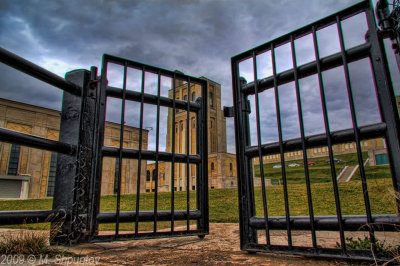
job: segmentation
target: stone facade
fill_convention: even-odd
[[[362,140],[361,143],[361,148],[363,152],[368,152],[368,165],[376,165],[375,160],[375,156],[381,154],[387,154],[386,145],[383,138],[374,138],[376,139]],[[355,142],[347,142],[349,143],[344,143],[333,145],[333,153],[336,155],[340,154],[353,153],[357,152]],[[320,147],[312,148],[307,150],[307,156],[310,160],[317,157],[329,156],[328,149],[327,145]],[[303,159],[303,152],[300,150],[296,151],[290,152],[285,153],[285,160],[289,161],[294,160]],[[263,156],[264,163],[281,163],[280,154],[273,154],[271,155]],[[255,163],[258,164],[258,158],[255,158]]]
[[[12,144],[0,142],[0,179],[21,180],[27,182],[26,187],[21,195],[22,198],[39,198],[48,196],[49,182],[50,167],[52,158],[52,152],[23,146],[20,147],[17,162],[17,170],[16,174],[12,176],[8,175],[8,171]],[[38,136],[53,140],[58,140],[60,121],[60,112],[58,111],[4,99],[0,99],[0,127]],[[137,160],[123,159],[122,163],[121,194],[136,193],[137,175]],[[106,195],[114,194],[115,189],[116,163],[116,158],[109,158],[105,157],[103,160],[103,170],[101,194]],[[104,145],[109,146],[119,147],[119,141],[120,133],[118,124],[106,122]],[[125,126],[124,139],[123,146],[127,148],[138,148],[138,129],[133,127]],[[148,131],[143,129],[143,144],[147,149],[147,139]],[[141,176],[141,180],[144,180],[146,172],[142,170]],[[141,191],[145,191],[145,184],[141,181]],[[142,169],[146,169],[146,161],[142,161]]]
[[[209,188],[225,188],[237,186],[236,171],[236,158],[234,154],[227,153],[226,136],[226,121],[221,108],[221,85],[211,80],[201,77],[203,79],[207,81],[208,95],[208,161],[208,178]],[[173,110],[169,109],[167,124],[166,147],[166,152],[172,152],[172,139],[173,135],[172,130],[175,130],[175,142],[174,152],[185,154],[187,151],[187,142],[189,145],[189,154],[196,154],[196,120],[195,113],[189,113],[189,141],[187,141],[187,111],[178,109],[175,113],[175,125],[172,125],[173,119]],[[190,165],[189,174],[189,178],[187,178],[186,163],[176,163],[174,169],[174,190],[179,191],[185,191],[188,185],[190,190],[196,190],[196,168],[194,164]],[[197,97],[201,96],[201,86],[192,83],[188,92],[188,85],[180,81],[176,81],[175,88],[175,99],[195,101]],[[165,181],[158,191],[171,191],[171,186],[172,182],[171,177],[171,163],[159,162],[159,181],[165,176]],[[146,181],[146,186],[147,192],[154,188],[154,181]],[[152,172],[155,164],[149,164],[147,170]],[[173,99],[173,91],[169,90],[169,97]]]

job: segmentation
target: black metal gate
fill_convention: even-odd
[[[178,72],[174,72],[109,55],[103,55],[102,70],[99,91],[99,112],[96,163],[96,171],[93,183],[93,198],[90,216],[95,220],[90,231],[90,240],[97,241],[160,237],[194,235],[205,236],[208,232],[208,188],[207,165],[207,145],[202,145],[207,142],[207,103],[206,99],[207,91],[207,82],[201,79],[188,76]],[[102,163],[105,156],[117,158],[117,165],[116,212],[100,212],[100,193],[102,173]],[[133,211],[120,211],[122,164],[124,158],[137,159],[137,177],[135,206],[132,206]],[[119,147],[109,147],[102,145],[104,139],[106,108],[107,97],[114,97],[122,100],[122,107],[120,129]],[[153,190],[154,200],[153,211],[140,211],[140,202],[141,186],[141,173],[146,172],[141,161],[150,160],[155,162],[155,185]],[[126,110],[126,104],[129,100],[140,103],[139,116],[139,135],[137,148],[123,148],[125,118],[130,115]],[[158,211],[158,197],[159,165],[166,162],[171,162],[170,183],[170,211]],[[144,149],[143,126],[145,104],[157,105],[156,118],[156,137],[155,150]],[[186,210],[175,210],[175,171],[176,163],[185,164],[186,176]],[[186,112],[186,148],[185,155],[176,150],[175,141],[175,114],[180,111]],[[108,87],[108,68],[110,64],[123,66],[123,83],[122,88]],[[191,95],[191,87],[196,84],[201,87],[201,96],[197,100],[189,98],[180,100],[176,98],[176,82],[185,82],[187,89],[187,95]],[[127,90],[127,77],[129,69],[135,69],[141,72],[140,91]],[[196,166],[196,206],[190,206],[190,199],[189,172],[191,163]],[[159,148],[161,127],[168,127],[172,136],[171,150],[163,152]],[[196,113],[196,127],[195,138],[196,154],[189,153],[190,125],[190,112]],[[146,93],[146,74],[157,74],[157,95]],[[98,227],[100,223],[115,223],[115,234],[99,235]],[[160,106],[171,108],[169,112],[172,126],[160,124]],[[172,86],[167,97],[161,95],[161,79],[166,77],[172,80]],[[132,233],[121,233],[119,227],[122,222],[134,222]],[[139,231],[139,222],[153,222],[152,230]],[[157,228],[157,223],[161,221],[170,221],[169,231],[165,228]],[[186,221],[184,228],[175,228],[175,221]],[[196,221],[197,225],[193,228],[189,221]]]
[[[376,231],[395,231],[400,224],[399,213],[400,200],[397,199],[396,214],[387,214],[373,215],[365,167],[365,155],[362,151],[365,146],[365,140],[382,137],[386,143],[394,191],[398,192],[400,185],[400,122],[383,42],[383,34],[377,27],[373,10],[370,1],[363,1],[344,10],[231,58],[232,69],[234,108],[225,110],[226,116],[235,116],[235,126],[238,178],[240,223],[241,248],[250,252],[272,252],[358,259],[383,258],[387,255],[377,248]],[[360,185],[360,192],[363,196],[364,215],[343,215],[343,207],[349,204],[341,196],[337,178],[339,170],[335,153],[335,146],[350,144],[355,146],[354,152],[359,171]],[[372,123],[360,123],[362,112],[357,108],[355,91],[352,87],[354,81],[351,77],[350,64],[361,61],[369,65],[376,94],[367,94],[372,98],[377,97],[377,104],[381,119]],[[311,162],[312,151],[321,152],[321,147],[327,156],[336,216],[315,216],[315,196],[318,190],[310,173],[315,162]],[[343,74],[343,94],[349,106],[349,126],[332,131],[329,100],[327,96],[327,85],[323,77],[327,71],[337,67]],[[300,95],[300,80],[313,75],[317,80],[316,84],[321,110],[322,132],[316,135],[308,134],[305,129],[304,112],[306,95]],[[304,186],[308,216],[296,216],[289,199],[297,196],[290,193],[291,178],[286,163],[293,154],[300,155],[304,170]],[[266,164],[270,158],[275,158],[281,173],[283,199],[280,204],[284,204],[285,216],[275,217],[271,215],[271,205],[276,206],[278,199],[269,198],[266,180],[271,164]],[[285,129],[282,99],[280,87],[292,81],[293,86],[293,101],[287,105],[296,106],[299,137],[290,139],[284,136]],[[366,21],[365,42],[347,49],[342,27],[343,21],[360,14]],[[318,44],[318,33],[329,26],[334,29],[338,37],[338,51],[327,56],[320,56],[322,47]],[[371,248],[365,249],[354,249],[346,245],[345,231],[368,231]],[[298,66],[295,43],[303,37],[308,37],[315,57],[310,61]],[[338,240],[337,247],[323,247],[317,236],[320,231],[338,231]],[[291,66],[280,72],[277,68],[276,50],[286,45]],[[259,108],[265,108],[266,102],[260,101],[260,97],[269,90],[273,90],[271,95],[275,108],[275,117],[267,116]],[[294,244],[295,230],[309,231],[310,245]],[[270,74],[259,79],[260,58],[270,58]],[[261,184],[261,190],[260,211],[256,214],[255,197],[255,181]],[[274,242],[273,230],[286,230],[285,237],[287,244]],[[269,130],[277,131],[277,142],[264,141],[262,134]],[[248,83],[241,76],[244,72],[241,64],[247,64],[251,73],[247,76],[254,81]],[[267,129],[265,124],[269,121],[276,119],[277,127]],[[250,108],[250,100],[254,98],[254,107]],[[333,95],[342,93],[337,87]],[[251,112],[255,113],[254,118],[249,117]],[[261,177],[254,177],[256,171]],[[255,140],[251,143],[252,132]],[[260,244],[260,237],[265,240]],[[296,162],[293,167],[300,166]]]
[[[84,70],[76,70],[67,73],[64,79],[0,47],[0,56],[1,62],[58,88],[64,90],[62,106],[59,142],[6,129],[0,127],[0,140],[40,149],[58,152],[54,197],[52,210],[32,211],[0,211],[0,225],[51,222],[53,227],[51,241],[55,243],[72,243],[90,241],[105,241],[193,235],[204,237],[209,231],[207,158],[207,81],[175,72],[104,54],[101,77],[97,77],[97,67],[92,67],[90,71]],[[106,167],[102,165],[104,157],[116,158],[114,181],[115,212],[101,211],[102,172]],[[106,105],[110,97],[120,99],[122,103],[121,120],[113,126],[119,129],[119,145],[107,146],[104,140],[106,117]],[[125,118],[134,115],[126,111],[125,105],[129,102],[136,102],[140,105],[138,123],[134,137],[138,139],[135,147],[124,147],[124,139],[126,132]],[[146,164],[149,160],[155,163],[154,177],[155,185],[153,191],[149,191],[153,197],[153,207],[151,211],[141,209],[140,198],[145,180]],[[146,105],[156,106],[156,136],[154,150],[145,148],[144,142],[149,142],[144,137],[144,109]],[[126,193],[121,193],[122,168],[123,160],[137,160],[136,168],[130,173],[136,177],[136,191],[129,191],[130,199],[124,199]],[[175,149],[175,116],[179,112],[182,117],[186,112],[185,151]],[[163,163],[170,163],[164,174],[169,176],[163,199],[169,197],[169,210],[167,204],[159,199],[158,183],[159,177],[159,166]],[[108,86],[108,68],[110,64],[121,66],[124,71],[120,88]],[[186,187],[180,193],[180,205],[176,205],[176,197],[174,187],[176,168],[186,169]],[[170,148],[163,151],[159,149],[160,129],[170,130]],[[140,84],[140,91],[128,90],[128,72],[134,69],[140,72],[140,77],[132,81]],[[186,87],[187,95],[192,95],[190,91],[193,86],[197,91],[197,98],[177,99],[176,94],[176,84]],[[145,75],[153,74],[157,77],[155,94],[146,93]],[[160,124],[160,107],[168,108],[168,123]],[[162,79],[170,79],[167,96],[160,95]],[[103,224],[111,224],[112,230],[102,233],[99,226]],[[129,207],[129,211],[121,210],[121,200]],[[139,223],[153,223],[150,227],[140,228]],[[129,223],[129,230],[119,228],[122,223]]]

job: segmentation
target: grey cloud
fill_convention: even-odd
[[[245,1],[234,0],[228,1],[162,1],[158,0],[142,1],[97,1],[93,0],[55,1],[35,0],[37,1],[0,1],[0,45],[36,63],[40,63],[45,58],[51,58],[88,69],[92,64],[100,68],[102,54],[107,53],[172,70],[178,69],[189,75],[196,76],[205,76],[222,84],[222,105],[232,105],[230,58],[235,55],[339,10],[358,1],[333,0],[325,1],[314,0],[304,1],[259,1],[255,0]],[[13,99],[58,108],[54,103],[59,101],[62,92],[29,78],[12,78],[16,74],[6,70],[0,72],[0,78],[3,82],[0,97],[9,97]],[[273,93],[264,98],[262,103],[271,103],[268,107],[261,105],[262,138],[263,142],[276,141],[277,136],[275,107],[271,105]],[[313,99],[304,98],[307,133],[319,132],[321,128],[310,121],[320,121],[321,117],[316,114],[315,104],[320,94],[312,94],[313,83],[304,84],[300,88],[313,96]],[[287,136],[298,136],[298,120],[296,107],[283,104],[284,121],[289,123]],[[299,55],[299,63],[314,56],[309,43],[296,43],[296,51]],[[331,110],[342,109],[341,99],[333,93],[328,95],[332,100]],[[233,122],[228,122],[227,134],[229,149],[233,150]],[[118,120],[120,112],[118,104],[108,108],[110,116]],[[327,87],[334,91],[340,85],[335,84],[336,78],[327,79]],[[118,86],[122,86],[121,75],[108,73]],[[136,78],[129,81],[130,88],[139,88],[141,80]],[[146,121],[154,121],[154,112],[145,112]],[[345,27],[351,32],[356,28],[357,22]],[[128,113],[132,119],[137,119],[137,114],[133,111]],[[147,86],[154,88],[154,81],[146,81]],[[335,49],[325,44],[323,48],[329,51]],[[364,97],[363,93],[357,91],[357,97]],[[357,78],[358,74],[353,71],[352,77]],[[291,64],[291,60],[282,64]],[[344,127],[338,123],[335,127]]]

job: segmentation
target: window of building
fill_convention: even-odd
[[[195,190],[195,186],[192,186],[192,190]]]
[[[179,190],[182,191],[182,187],[179,187]]]
[[[114,194],[118,193],[118,183],[119,167],[119,158],[116,158],[115,165],[114,182]]]
[[[150,192],[150,189],[146,189],[146,192]]]
[[[192,122],[192,128],[195,128],[196,127],[195,120],[193,117]]]
[[[57,153],[53,152],[51,155],[49,170],[48,180],[47,193],[47,197],[53,197],[54,195],[55,181],[56,173],[57,157]]]
[[[210,124],[210,128],[213,128],[213,121],[211,119]]]
[[[212,161],[211,166],[211,171],[214,171],[214,163]]]
[[[211,186],[211,189],[214,189],[214,186]]]
[[[11,150],[9,158],[7,175],[16,175],[18,174],[18,170],[20,153],[20,145],[16,144],[12,144],[11,146]]]
[[[233,166],[231,162],[230,164],[230,171],[232,171],[233,170]]]
[[[177,187],[174,187],[174,191],[177,191]]]
[[[152,192],[155,192],[155,189],[152,189]]]
[[[184,95],[184,101],[187,101],[188,97],[187,95]]]
[[[192,92],[191,100],[194,101],[196,100],[196,92]]]
[[[214,104],[213,98],[213,94],[211,91],[209,94],[209,101],[210,107],[213,107],[213,102]]]
[[[150,172],[151,171],[147,170],[146,175],[146,181],[150,181]]]
[[[156,175],[157,177],[156,173],[155,168],[152,172],[152,180],[155,181],[156,179]]]

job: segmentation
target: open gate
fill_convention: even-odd
[[[53,205],[52,210],[28,211],[0,211],[0,225],[52,222],[51,242],[68,244],[91,241],[106,241],[196,235],[202,238],[209,233],[207,155],[207,80],[185,75],[177,71],[171,71],[108,55],[103,56],[101,77],[97,77],[97,68],[93,67],[89,70],[75,70],[67,73],[64,79],[0,47],[1,62],[64,91],[60,118],[59,141],[54,141],[0,127],[0,140],[39,149],[58,152]],[[112,124],[112,133],[106,131],[106,106],[110,98],[119,99],[121,106],[120,120]],[[151,130],[144,127],[144,121],[149,114],[145,115],[144,107],[149,110],[148,106],[152,106],[156,134],[151,147],[145,135]],[[114,78],[109,72],[110,65],[120,67],[122,76],[119,81],[120,87],[109,86],[108,81]],[[180,149],[176,149],[175,121],[178,114],[186,129],[180,128]],[[107,188],[110,182],[104,183],[103,173],[112,169],[113,175],[112,190],[102,194],[102,190]],[[115,205],[103,208],[102,203],[103,196],[115,198]],[[105,141],[104,134],[110,134],[118,141],[117,145]],[[164,187],[162,195],[159,190],[161,164],[163,167],[163,177]],[[127,111],[126,105],[133,102],[139,105],[138,111]],[[143,207],[141,194],[151,201],[151,206]],[[151,179],[147,169],[147,162],[152,162],[154,167]],[[130,117],[136,124],[127,130],[126,120]],[[146,75],[152,75],[154,79],[151,85],[146,84]],[[150,180],[154,181],[148,192],[144,183]],[[133,83],[139,86],[137,91],[127,87]],[[104,165],[105,156],[115,164]],[[166,138],[164,148],[160,148],[161,138]],[[169,116],[164,122],[160,121],[161,114]],[[176,180],[180,181],[179,188],[183,192],[175,192],[177,186]],[[182,98],[183,90],[192,97]],[[167,135],[161,135],[160,130],[168,131]],[[135,162],[129,162],[129,173],[127,169],[127,159]],[[130,145],[126,145],[127,138],[131,138]],[[130,75],[134,70],[141,75]],[[161,83],[166,80],[170,83],[166,86]],[[180,99],[177,94],[178,86],[180,90]],[[176,178],[180,172],[180,180]],[[165,93],[161,94],[162,86]],[[99,227],[106,225],[105,229]]]
[[[208,232],[208,190],[207,157],[207,138],[207,81],[185,75],[183,73],[170,71],[105,54],[103,58],[100,85],[98,89],[98,126],[96,164],[96,170],[93,182],[93,198],[90,215],[93,221],[90,236],[91,241],[103,241],[175,236],[196,235],[203,238]],[[115,212],[100,212],[100,196],[103,162],[105,156],[117,158],[116,163],[116,184],[115,193],[117,198]],[[124,159],[137,159],[137,171],[135,203],[131,211],[121,211],[121,194],[122,165]],[[105,124],[107,100],[110,96],[122,100],[121,119],[119,125],[119,147],[112,147],[104,145]],[[135,102],[139,104],[138,143],[136,148],[124,148],[124,141],[126,118],[133,115],[126,110],[127,102]],[[152,161],[155,165],[152,178],[155,182],[154,188],[150,188],[154,198],[152,211],[141,211],[140,196],[145,180],[141,180],[141,176],[146,170],[144,161]],[[144,146],[144,131],[145,105],[156,105],[156,123],[155,127],[156,135],[154,151]],[[170,210],[162,210],[159,206],[163,204],[158,197],[160,164],[170,162],[169,173],[164,173],[169,176]],[[185,210],[176,210],[175,201],[176,173],[181,170],[185,171],[186,180],[184,189],[186,193]],[[175,120],[178,112],[184,113],[187,121],[184,141],[185,150],[176,150],[176,140]],[[110,65],[123,67],[122,88],[110,87],[108,83],[109,74],[108,69]],[[128,90],[128,74],[130,70],[140,71],[139,82],[140,86],[138,90]],[[160,150],[160,131],[163,127],[170,131],[171,147],[165,151]],[[193,94],[196,86],[200,89],[200,97],[194,99],[189,97],[179,100],[176,89],[178,83],[186,88],[188,96]],[[155,95],[147,92],[146,75],[157,75]],[[115,223],[115,231],[111,234],[100,235],[98,227],[100,223]],[[166,97],[161,94],[161,83],[164,78],[171,80],[171,86]],[[168,125],[160,123],[160,107],[168,107]],[[119,227],[122,222],[131,222],[132,229],[130,233],[122,232]],[[139,226],[140,222],[153,222],[151,229],[140,230]],[[196,205],[191,207],[190,200],[191,189],[195,194]],[[158,222],[170,222],[168,226],[161,227]],[[190,187],[192,175],[196,176],[196,181]],[[178,229],[175,223],[178,221],[185,221]],[[188,129],[194,127],[196,132]],[[190,139],[196,139],[192,144]],[[192,120],[197,122],[192,125]]]
[[[225,108],[225,115],[235,118],[235,123],[239,200],[241,248],[249,252],[272,252],[329,257],[359,259],[385,258],[386,254],[377,248],[376,231],[395,231],[400,224],[399,213],[400,200],[397,199],[396,214],[376,214],[371,208],[371,199],[369,193],[369,176],[365,167],[366,154],[362,152],[368,139],[379,138],[384,139],[392,178],[394,191],[399,191],[400,183],[400,122],[383,42],[384,34],[377,28],[373,8],[370,1],[363,1],[355,5],[283,36],[235,56],[231,59],[233,84],[234,108]],[[344,212],[344,206],[350,204],[343,197],[337,178],[340,170],[337,156],[337,148],[341,145],[347,148],[349,144],[354,145],[354,154],[360,182],[359,194],[361,195],[364,214],[347,215],[348,211]],[[354,91],[355,86],[350,65],[354,71],[354,63],[361,62],[369,66],[369,71],[374,89],[364,99],[377,99],[377,108],[381,117],[372,123],[362,122],[362,110],[359,106],[360,100]],[[321,150],[325,152],[328,164],[335,215],[321,215],[317,213],[315,195],[319,193],[313,168],[316,155]],[[309,134],[305,127],[306,95],[302,94],[300,83],[310,76],[316,78],[315,87],[321,107],[321,134]],[[294,155],[300,156],[304,169],[302,174],[304,181],[305,204],[308,212],[308,216],[297,216],[292,204],[294,199],[302,196],[291,194],[291,177],[286,162]],[[365,42],[348,48],[343,32],[342,25],[347,19],[360,15],[366,23]],[[329,96],[340,94],[342,101],[348,101],[349,124],[345,127],[332,130],[334,117]],[[279,168],[282,184],[283,200],[270,198],[267,184],[271,158],[275,160],[275,168]],[[338,50],[331,54],[321,56],[321,46],[318,42],[320,31],[329,27],[338,37]],[[371,249],[353,249],[346,244],[347,231],[367,231]],[[298,138],[288,138],[285,129],[286,106],[294,106],[299,133]],[[313,57],[311,61],[299,65],[296,48],[297,43],[302,37],[309,38]],[[339,69],[343,76],[341,90],[336,87],[332,95],[324,79],[328,70]],[[322,231],[337,231],[337,247],[324,247],[317,236]],[[276,50],[285,47],[291,66],[282,71],[277,68]],[[284,105],[283,100],[283,86],[289,82],[293,88],[291,102]],[[309,245],[296,243],[296,229],[309,236]],[[277,204],[285,205],[285,216],[272,216],[271,208]],[[272,130],[277,131],[277,142],[272,142],[263,137],[264,132]],[[260,69],[260,61],[268,57],[270,65],[266,76],[258,77],[266,69]],[[274,241],[277,237],[273,230],[281,230],[279,237],[285,236],[285,243]],[[243,77],[246,63],[251,73],[246,78],[254,81],[248,83]],[[265,124],[272,120],[277,122],[277,126],[268,128]],[[266,116],[268,106],[274,110],[275,116]],[[261,196],[260,205],[255,207],[257,193]],[[261,184],[261,192],[256,192],[255,183]],[[265,94],[268,90],[271,101],[267,102]],[[292,167],[302,167],[296,163]]]

